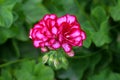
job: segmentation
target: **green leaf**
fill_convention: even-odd
[[[27,60],[25,61],[20,63],[18,67],[16,65],[16,69],[14,71],[14,76],[15,76],[17,80],[53,80],[54,78],[54,74],[51,68],[46,66],[44,66],[40,61],[37,65],[34,60]]]
[[[90,70],[89,75],[90,73],[93,74],[94,73],[96,66],[100,61],[101,59],[101,54],[100,53],[96,53],[96,54],[90,57],[90,65],[89,63],[90,68],[89,66]]]
[[[85,40],[83,45],[87,48],[89,48],[92,42],[92,33],[93,35],[95,31],[94,30],[89,21],[87,21],[81,24],[81,25],[86,34],[86,40]]]
[[[39,50],[37,52],[37,50],[33,45],[31,42],[18,42],[17,45],[18,43],[18,47],[21,54],[20,55],[21,57],[28,58],[34,58],[34,59],[38,58],[40,54],[41,54]]]
[[[54,75],[53,70],[49,67],[45,66],[41,63],[39,63],[35,66],[34,71],[34,73],[36,77],[35,76],[35,80],[54,80]]]
[[[45,6],[41,4],[41,0],[40,1],[36,0],[32,1],[34,0],[28,0],[24,5],[23,3],[23,7],[22,7],[25,15],[26,17],[27,22],[31,23],[32,22],[33,23],[41,19],[44,15],[49,13],[45,7],[43,7]]]
[[[120,21],[120,15],[119,17],[120,12],[120,1],[118,0],[119,2],[118,4],[112,7],[111,6],[109,11],[110,13],[112,18],[116,21]]]
[[[14,34],[14,33],[11,29],[5,28],[0,27],[0,44],[1,44],[5,43],[8,38],[11,38],[15,36],[17,34]]]
[[[0,7],[0,27],[4,27],[9,28],[11,25],[13,21],[13,18],[12,11],[11,11],[8,9],[4,7]]]
[[[23,41],[27,41],[29,38],[28,39],[29,35],[27,35],[27,33],[24,27],[22,26],[16,26],[17,33],[20,35],[18,36],[17,34],[16,36],[17,39]]]
[[[109,30],[110,26],[108,22],[109,21],[105,21],[103,22],[102,22],[100,26],[100,30],[98,32],[94,33],[92,37],[93,41],[97,47],[103,46],[105,44],[109,44],[111,41],[111,39],[109,35]]]
[[[69,61],[70,63],[68,64],[70,64],[68,69],[64,71],[63,69],[63,71],[59,71],[59,72],[58,75],[59,73],[58,77],[62,79],[76,80],[81,80],[82,77],[86,69],[87,69],[89,65],[88,62],[89,64],[89,59],[87,58],[82,59],[78,58],[79,59],[70,59]]]
[[[6,0],[8,1],[4,0],[0,0],[0,6],[9,6],[9,8],[13,8],[13,7],[17,1],[18,0]]]
[[[107,19],[107,16],[105,11],[103,7],[102,6],[98,6],[93,9],[92,10],[91,14],[94,18],[97,23],[99,24]]]
[[[2,69],[1,72],[1,80],[12,80],[12,76],[10,72],[10,69],[8,68],[4,69]]]
[[[5,1],[7,0],[2,0],[0,4],[0,27],[4,27],[8,28],[12,25],[13,21],[13,18],[12,9],[16,2],[16,0],[11,0]]]
[[[120,80],[120,74],[116,73],[113,72],[108,69],[105,69],[103,70],[98,73],[94,75],[89,77],[88,80]]]
[[[69,12],[69,14],[76,14],[80,15],[78,14],[79,10],[79,9],[75,3],[75,1],[73,0],[69,0],[63,1],[65,0],[60,0],[59,2],[55,0],[43,0],[43,3],[51,13],[55,13],[59,16],[61,16]],[[48,3],[49,1],[49,5]],[[54,5],[53,6],[53,4],[54,4]]]
[[[34,80],[34,76],[32,75],[35,64],[35,61],[30,61],[26,60],[26,61],[20,63],[18,67],[16,66],[17,67],[14,71],[14,74],[17,79],[18,80]]]

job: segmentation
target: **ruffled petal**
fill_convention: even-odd
[[[36,37],[40,39],[43,39],[45,37],[44,34],[43,34],[38,31],[36,33]]]
[[[56,35],[58,30],[55,26],[52,28],[52,33]]]
[[[40,47],[40,42],[42,41],[34,41],[34,45],[36,48]]]
[[[32,39],[32,30],[34,29],[30,29],[29,38]]]
[[[65,52],[70,52],[71,50],[71,46],[67,43],[63,43],[62,45],[62,49],[63,48]]]
[[[83,40],[87,39],[86,38],[86,35],[84,31],[81,31],[81,35]]]
[[[57,24],[60,25],[64,22],[66,22],[66,16],[63,16],[57,19]]]
[[[72,23],[76,21],[76,17],[71,15],[67,14],[67,22],[71,24]]]
[[[52,46],[52,48],[56,49],[59,48],[60,48],[60,44],[57,40]]]
[[[68,56],[73,57],[74,55],[74,51],[72,49],[71,51],[66,53]]]
[[[72,30],[71,34],[70,35],[71,37],[75,37],[80,35],[80,31],[78,30]]]
[[[58,17],[54,14],[51,14],[50,17],[52,19],[56,19]]]
[[[49,18],[49,14],[46,14],[43,18],[44,22],[45,21]]]
[[[41,47],[41,51],[43,52],[47,52],[49,50],[45,47]]]

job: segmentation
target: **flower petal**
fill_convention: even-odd
[[[36,37],[40,38],[38,39],[43,39],[45,36],[41,33],[38,31],[36,33]]]
[[[72,49],[70,52],[66,53],[68,56],[73,57],[74,55],[74,51]]]
[[[34,29],[30,29],[29,38],[32,39],[32,30]]]
[[[71,37],[75,37],[80,35],[80,31],[78,30],[73,31],[70,35]]]
[[[49,50],[45,47],[41,47],[41,51],[43,52],[47,52]]]
[[[35,23],[34,28],[42,28],[42,26],[38,24],[36,24]]]
[[[52,46],[52,48],[56,49],[60,47],[60,44],[57,40]]]
[[[77,17],[67,14],[67,22],[71,24],[71,23],[75,22],[76,18]]]
[[[75,41],[78,42],[82,40],[81,36],[79,36],[75,38]]]
[[[55,19],[57,16],[55,14],[51,14],[50,17],[51,19]]]
[[[80,41],[78,45],[80,48],[83,44],[83,41]]]
[[[64,22],[66,22],[66,16],[63,16],[57,19],[58,26],[59,25],[60,25]]]
[[[62,46],[65,52],[70,52],[71,51],[71,47],[68,43],[64,43],[63,45],[62,43]]]
[[[57,30],[58,31],[56,27],[53,27],[52,29],[52,33],[55,34],[57,34]]]
[[[86,39],[86,35],[84,31],[82,31],[81,34],[83,40],[85,40]]]
[[[40,47],[40,42],[42,41],[36,41],[35,39],[34,44],[34,45],[36,48]]]
[[[47,14],[42,18],[45,20],[47,20],[49,18],[49,14]]]

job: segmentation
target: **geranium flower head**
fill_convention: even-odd
[[[34,26],[31,30],[30,28],[30,32],[29,36],[33,41],[34,46],[37,48],[39,47],[44,52],[48,51],[48,49],[52,49],[54,50],[59,48],[62,47],[66,53],[70,56],[74,56],[74,51],[72,49],[73,46],[82,46],[83,44],[83,40],[87,39],[86,38],[85,32],[81,29],[80,24],[78,22],[76,17],[72,15],[67,14],[63,16],[58,18],[55,14],[48,14],[44,16],[43,19],[42,19],[36,24]]]
[[[55,39],[55,38],[57,34],[57,32],[58,28],[57,30],[56,24],[57,16],[54,14],[48,14],[44,16],[43,19],[42,19],[37,23],[36,23],[32,29],[30,29],[29,39],[30,37],[33,41],[33,43],[36,48],[40,47],[43,52],[47,51],[47,48],[45,47],[51,47],[55,48],[53,47],[57,48],[61,46],[60,45]]]
[[[57,19],[57,23],[59,27],[60,31],[59,38],[60,44],[61,42],[62,47],[66,53],[70,56],[73,56],[74,54],[74,52],[72,50],[72,46],[82,46],[83,44],[83,40],[87,39],[86,38],[85,32],[81,29],[80,25],[77,20],[75,16],[73,15],[71,15],[67,14]]]

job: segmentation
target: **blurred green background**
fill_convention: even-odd
[[[120,80],[120,0],[0,0],[0,80]],[[75,56],[71,58],[72,57],[64,56],[67,58],[68,62],[68,68],[63,68],[66,64],[62,67],[58,69],[54,69],[54,68],[46,64],[46,65],[43,64],[41,59],[43,55],[40,51],[40,49],[35,49],[33,46],[32,42],[28,37],[30,28],[46,14],[50,14],[53,13],[59,16],[65,15],[66,13],[76,15],[78,20],[81,24],[81,28],[86,31],[87,37],[87,38],[84,43],[83,47],[78,47],[74,48],[75,54]]]

